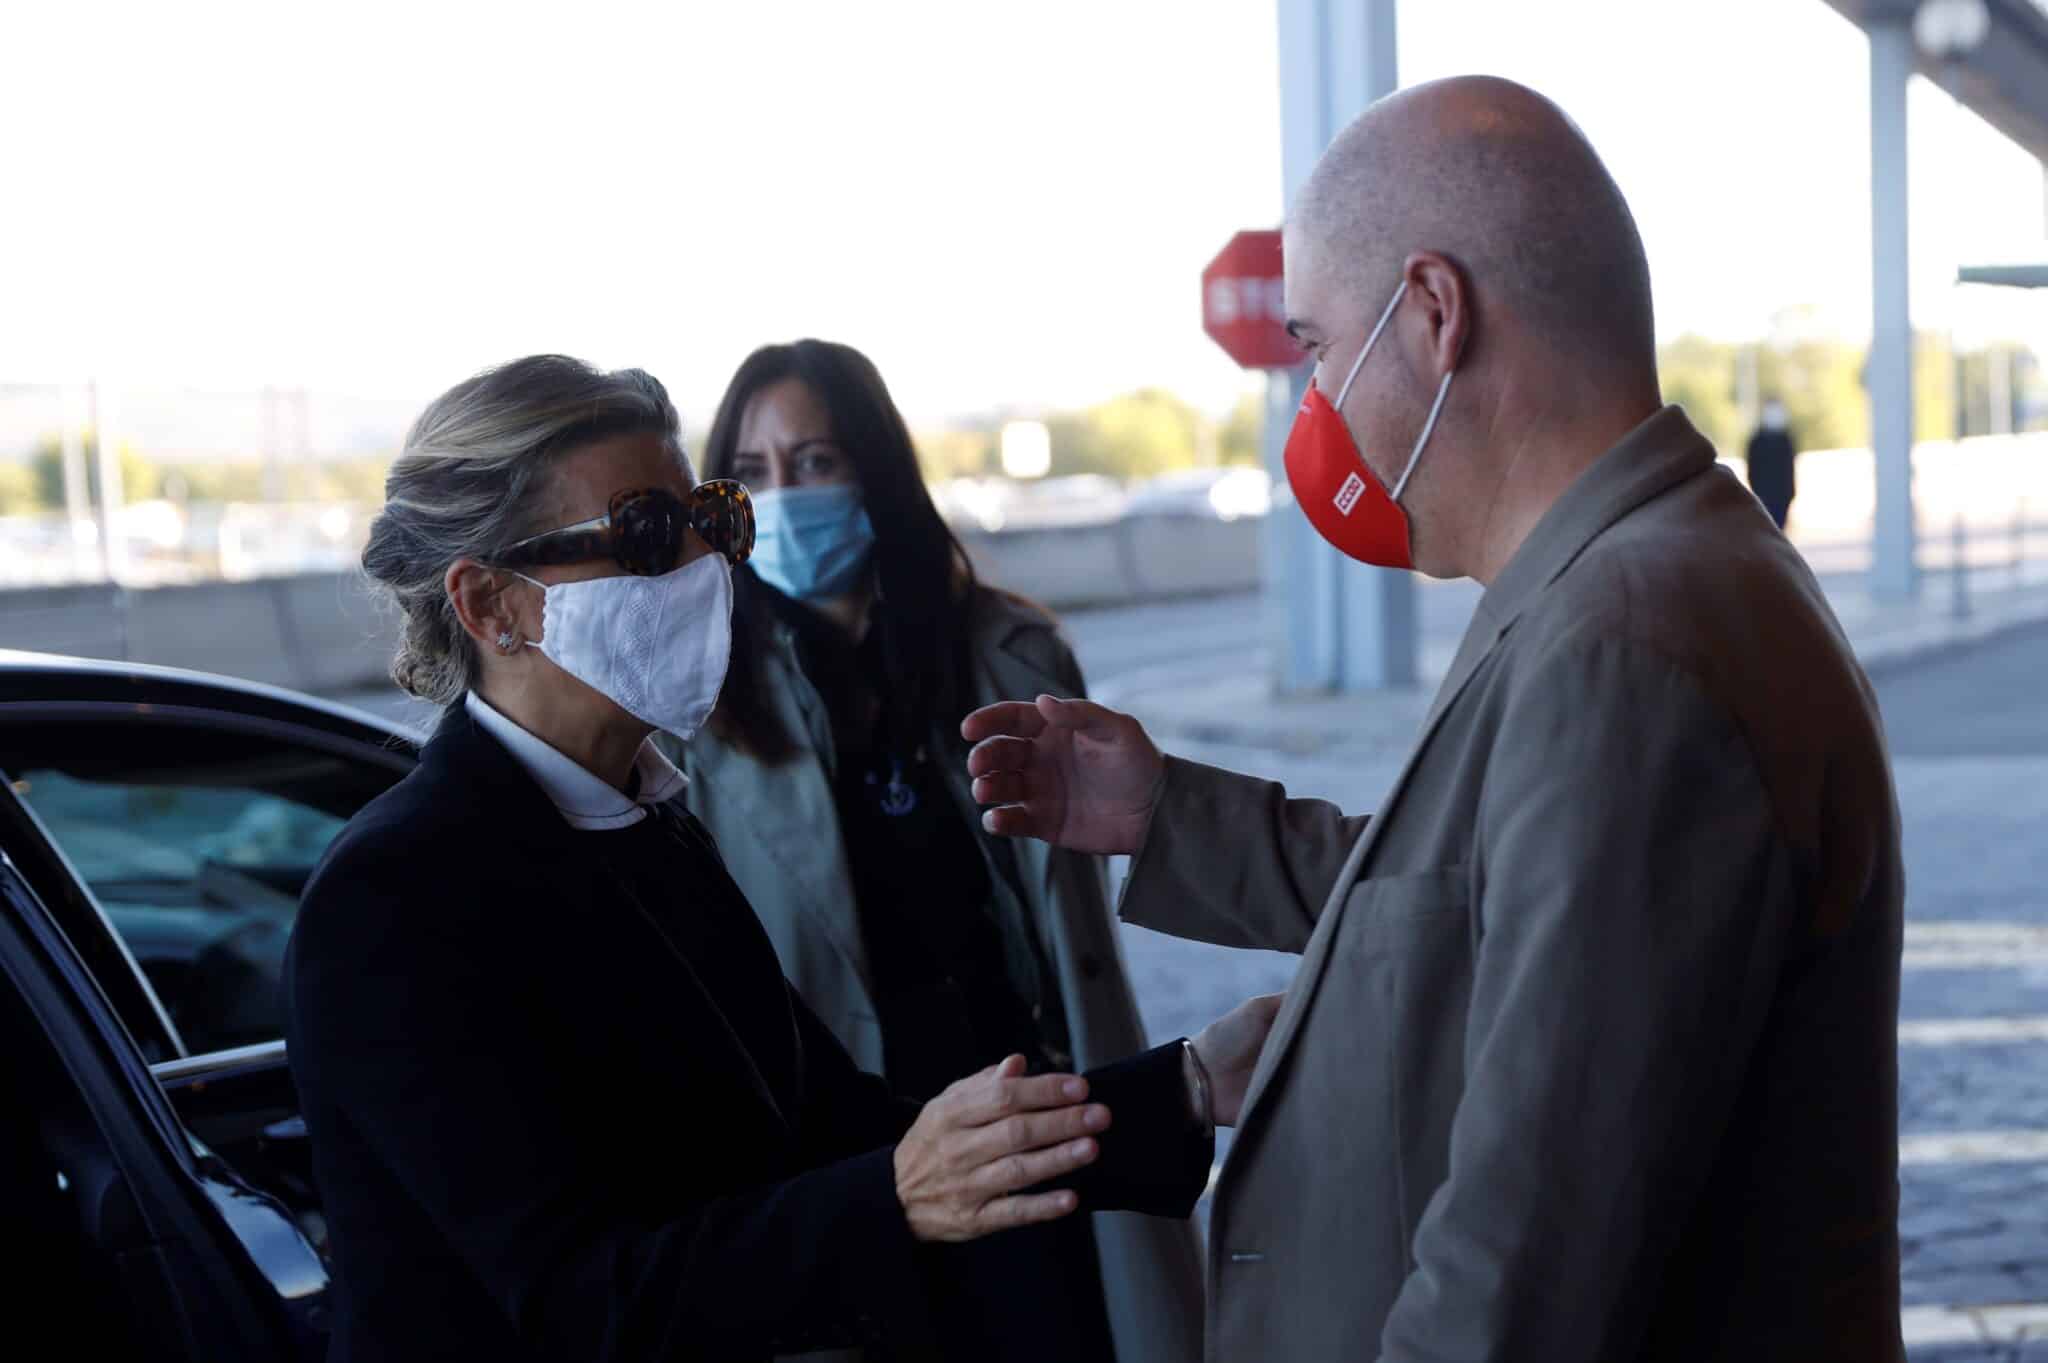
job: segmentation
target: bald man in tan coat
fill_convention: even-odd
[[[1136,859],[1121,911],[1128,921],[1215,943],[1303,952],[1302,967],[1244,1093],[1219,1087],[1215,1117],[1240,1129],[1214,1198],[1208,1355],[1216,1360],[1698,1360],[1871,1363],[1899,1359],[1895,1029],[1903,896],[1896,804],[1873,697],[1811,573],[1657,382],[1647,263],[1624,199],[1578,130],[1548,101],[1500,80],[1466,79],[1415,88],[1373,106],[1328,151],[1289,219],[1285,274],[1291,323],[1371,478],[1397,494],[1417,569],[1487,589],[1404,771],[1370,822],[1258,780],[1162,757],[1133,719],[1095,705],[1042,698],[970,715],[976,793],[994,830]]]

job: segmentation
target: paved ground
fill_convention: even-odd
[[[1903,1282],[1908,1328],[1929,1339],[1914,1357],[1951,1363],[1982,1358],[2048,1358],[2048,1309],[1983,1315],[1979,1321],[2018,1337],[1989,1347],[1935,1341],[1963,1333],[1950,1308],[2048,1302],[2048,950],[2048,706],[2041,694],[2048,667],[2048,628],[2018,634],[1880,679],[1880,694],[1895,752],[1909,870],[1909,936],[1901,1011],[1901,1093]],[[1935,1023],[1974,1020],[1955,1040]]]

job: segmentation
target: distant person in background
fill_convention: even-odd
[[[753,491],[760,524],[753,558],[735,572],[731,677],[707,726],[682,751],[689,807],[713,834],[734,877],[759,912],[791,982],[861,1065],[884,1073],[899,1091],[920,1096],[1015,1051],[1054,1071],[1143,1049],[1143,1030],[1123,966],[1101,858],[985,835],[968,786],[960,719],[973,708],[1013,695],[1083,696],[1083,676],[1051,616],[981,582],[927,493],[907,428],[873,363],[845,344],[804,340],[760,348],[742,363],[719,407],[704,454],[705,477],[738,479]],[[1190,1226],[1113,1213],[1022,1232],[974,1253],[989,1271],[954,1295],[941,1340],[957,1358],[1185,1362],[1201,1356],[1200,1262]]]
[[[1795,449],[1789,433],[1786,409],[1779,399],[1771,398],[1763,403],[1759,426],[1747,445],[1748,480],[1752,491],[1781,531],[1786,525],[1790,507],[1796,493],[1794,465]]]

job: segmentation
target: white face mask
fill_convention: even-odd
[[[550,585],[519,576],[543,590],[543,638],[533,645],[558,666],[606,696],[641,721],[686,740],[696,735],[716,703],[730,661],[732,593],[729,563],[723,556],[713,552],[662,576],[625,575]]]

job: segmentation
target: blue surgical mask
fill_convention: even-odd
[[[857,487],[849,483],[824,486],[778,489],[754,494],[756,533],[752,554],[747,563],[765,582],[794,599],[812,601],[844,596],[856,589],[870,564],[875,535]]]

